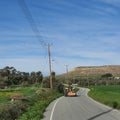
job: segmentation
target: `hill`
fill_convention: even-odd
[[[104,66],[82,66],[76,67],[71,71],[68,72],[68,75],[77,76],[85,76],[88,75],[86,76],[95,75],[102,75],[108,73],[110,73],[115,76],[119,76],[120,74],[120,65],[108,65]]]

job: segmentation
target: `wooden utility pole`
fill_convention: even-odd
[[[68,65],[66,65],[66,69],[67,79],[67,85],[69,83],[68,80]]]
[[[49,64],[50,77],[50,88],[52,89],[53,88],[52,77],[51,62],[51,55],[50,48],[50,44],[48,44],[48,52]]]

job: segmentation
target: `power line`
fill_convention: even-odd
[[[43,47],[47,46],[46,42],[44,41],[42,35],[41,37],[40,32],[35,22],[29,9],[24,0],[18,0],[19,4],[21,7],[24,14],[32,29],[32,30],[34,33],[36,37],[40,43]]]
[[[25,15],[25,16],[29,23],[32,29],[35,34],[36,37],[41,44],[41,45],[45,47],[46,46],[48,46],[48,57],[49,63],[50,77],[50,87],[52,90],[53,87],[52,82],[52,78],[51,63],[51,55],[50,48],[50,44],[47,45],[45,41],[44,41],[42,36],[41,36],[38,28],[33,18],[31,13],[26,4],[24,0],[18,0],[21,7]]]

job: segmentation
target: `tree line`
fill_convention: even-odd
[[[4,86],[2,87],[7,86],[13,85],[26,84],[39,84],[41,83],[43,79],[43,75],[41,71],[33,72],[30,73],[26,72],[22,72],[18,71],[13,67],[5,66],[7,67],[5,67],[2,69],[0,69],[0,86]]]
[[[50,88],[50,78],[49,76],[43,77],[43,75],[41,71],[34,72],[34,71],[30,73],[26,72],[22,72],[18,71],[13,67],[5,66],[7,67],[5,67],[2,69],[0,69],[0,88],[3,89],[6,87],[10,87],[14,85],[19,85],[23,86],[32,85],[38,86],[40,85],[45,88]],[[53,89],[55,89],[59,91],[60,92],[62,91],[63,93],[63,88],[62,84],[63,80],[61,79],[56,79],[56,77],[55,72],[53,72],[51,73],[52,77]]]
[[[67,79],[66,79],[64,75],[64,79],[63,77],[65,83],[68,83],[69,81],[69,84],[75,83],[73,84],[78,84],[78,86],[93,86],[108,85],[120,85],[120,76],[119,78],[120,75],[117,75],[115,76],[110,73],[104,73],[106,74],[98,75],[93,75],[79,76],[75,75],[77,76],[73,75],[69,75]]]

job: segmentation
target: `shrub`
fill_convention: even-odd
[[[119,104],[117,103],[119,102],[113,101],[112,105],[113,103],[113,108],[117,108]]]
[[[100,77],[105,78],[112,77],[114,76],[110,73],[105,73],[107,74],[104,74]]]
[[[62,84],[59,84],[58,86],[58,90],[60,93],[64,93],[64,88]]]
[[[18,118],[18,116],[22,115],[26,110],[26,106],[27,107],[22,101],[16,101],[14,102],[5,104],[1,104],[0,107],[0,120],[9,120],[7,119],[11,120],[14,120]]]

